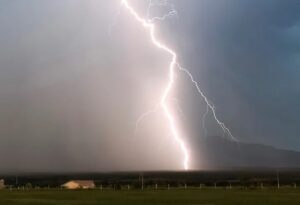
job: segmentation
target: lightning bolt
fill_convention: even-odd
[[[140,122],[145,118],[150,115],[154,113],[158,110],[159,106],[159,104],[157,105],[153,108],[150,110],[149,110],[146,112],[140,115],[141,116],[137,119],[135,127],[135,134],[137,133]]]
[[[158,48],[163,50],[171,56],[171,61],[169,65],[169,80],[165,88],[159,104],[161,108],[162,108],[167,119],[168,120],[171,133],[175,140],[179,145],[181,149],[183,156],[183,166],[185,170],[189,170],[189,152],[185,143],[181,136],[180,136],[176,126],[174,117],[167,104],[167,99],[170,93],[175,82],[175,68],[178,67],[180,71],[181,71],[188,75],[191,81],[194,85],[196,87],[197,91],[204,100],[207,105],[207,110],[204,117],[208,114],[208,107],[212,112],[214,118],[218,124],[222,129],[232,140],[237,141],[233,136],[230,131],[225,125],[224,123],[219,120],[216,114],[215,108],[209,101],[205,95],[200,88],[198,84],[194,79],[192,74],[186,69],[180,66],[177,60],[177,54],[163,43],[155,37],[155,26],[153,22],[156,20],[163,20],[168,17],[172,15],[176,15],[178,13],[173,9],[168,13],[161,17],[155,17],[149,20],[147,20],[139,16],[132,6],[129,4],[128,0],[121,0],[121,6],[125,7],[128,11],[144,28],[149,30],[149,33],[153,44]],[[143,118],[156,111],[157,105],[154,109],[147,112],[140,116],[141,117],[137,120],[136,129],[137,129],[138,124]],[[152,4],[151,0],[148,9],[147,14],[149,17],[149,11]]]
[[[193,83],[201,97],[203,98],[206,103],[206,104],[210,109],[212,112],[213,116],[215,120],[222,129],[224,133],[226,133],[231,139],[232,140],[238,142],[238,141],[232,134],[230,130],[226,127],[224,123],[220,121],[216,114],[216,111],[214,105],[211,104],[207,98],[204,93],[200,88],[197,82],[198,81],[195,81],[192,74],[186,69],[182,67],[177,63],[178,68],[182,71],[188,75],[192,83]]]
[[[155,2],[152,1],[154,0],[148,0],[149,4],[148,2],[147,17],[149,22],[153,22],[157,20],[162,21],[169,17],[178,15],[177,14],[177,11],[175,10],[174,5],[169,3],[168,0],[164,0]],[[150,18],[150,12],[152,7],[155,7],[153,6],[158,6],[169,7],[170,9],[170,11],[163,15],[164,16],[158,17],[157,16],[151,19]]]
[[[166,102],[168,96],[171,90],[174,83],[174,72],[176,65],[177,61],[177,57],[176,53],[158,40],[156,39],[155,32],[155,27],[153,23],[150,23],[144,19],[140,17],[134,9],[130,5],[127,0],[122,0],[121,3],[129,12],[132,16],[146,28],[149,29],[151,39],[154,45],[160,49],[161,49],[167,52],[172,58],[169,68],[169,81],[164,91],[161,99],[160,104],[169,122],[170,129],[173,136],[180,147],[184,156],[183,165],[184,169],[188,171],[189,165],[189,154],[186,146],[184,141],[183,140],[179,135],[178,131],[176,127],[174,118]]]
[[[148,21],[152,23],[156,21],[163,21],[167,18],[174,16],[177,16],[177,11],[175,10],[173,5],[168,3],[168,1],[164,1],[163,3],[153,3],[152,0],[149,0],[149,2],[147,12],[147,16],[149,20]],[[162,16],[156,16],[150,19],[150,13],[151,7],[153,7],[154,6],[158,6],[171,7],[171,10]]]

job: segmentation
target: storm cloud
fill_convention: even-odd
[[[146,31],[121,9],[118,18],[119,1],[49,0],[42,1],[36,0],[7,0],[0,3],[0,151],[1,171],[93,171],[151,169],[180,169],[182,157],[179,148],[171,137],[163,115],[160,111],[150,116],[140,123],[137,133],[135,133],[136,121],[141,114],[157,105],[167,78],[167,69],[169,57],[153,46]],[[225,1],[217,0],[174,0],[172,2],[178,12],[177,16],[157,24],[159,31],[157,35],[178,52],[180,63],[191,71],[212,103],[216,106],[217,114],[231,130],[234,136],[241,141],[265,144],[287,149],[300,150],[299,106],[300,94],[299,76],[300,58],[300,2],[296,0],[267,0],[263,1],[229,0]],[[178,119],[186,143],[197,154],[197,145],[205,135],[202,125],[202,117],[206,108],[185,74],[178,72],[174,98],[182,112],[178,111]],[[223,134],[209,115],[206,121],[208,136]],[[145,2],[132,1],[142,14],[146,12]],[[195,153],[193,160],[198,160]]]

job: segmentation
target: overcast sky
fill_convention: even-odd
[[[1,0],[0,5],[0,155],[1,171],[95,171],[149,169],[182,169],[182,152],[170,134],[165,117],[160,110],[144,119],[135,133],[136,121],[142,113],[156,106],[159,101],[168,76],[167,67],[170,59],[168,55],[154,47],[147,32],[123,9],[119,10],[119,1],[89,0]],[[157,35],[177,52],[180,64],[190,70],[204,92],[216,108],[217,114],[239,141],[271,145],[275,147],[300,151],[299,102],[300,96],[300,0],[175,0],[171,2],[177,11],[177,15],[157,24]],[[177,124],[188,147],[198,149],[194,143],[200,138],[223,134],[220,129],[213,120],[210,112],[205,122],[207,131],[202,127],[202,117],[206,110],[205,105],[186,76],[178,71],[176,75],[176,86],[169,101],[177,117]],[[147,1],[131,1],[142,16],[146,16]],[[154,7],[149,15],[157,15],[167,11],[172,7],[158,8]],[[197,156],[193,156],[193,160],[197,160]]]

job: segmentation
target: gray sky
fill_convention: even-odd
[[[193,72],[209,97],[216,106],[219,114],[240,140],[268,144],[283,148],[300,150],[299,123],[298,115],[300,111],[297,103],[300,98],[299,73],[300,64],[299,60],[300,42],[300,2],[295,0],[284,1],[280,0],[248,1],[231,0],[227,1],[203,1],[176,1],[178,11],[181,15],[178,21],[180,33],[177,37],[178,47],[182,56],[183,64]],[[183,12],[182,7],[188,7],[190,12]],[[193,39],[183,43],[184,39]]]
[[[169,57],[152,45],[147,32],[122,9],[113,28],[109,29],[114,20],[119,8],[119,1],[86,0],[1,0],[0,5],[0,151],[1,171],[93,171],[151,169],[181,169],[181,151],[170,135],[165,118],[160,110],[142,121],[135,135],[135,122],[142,113],[154,107],[158,103],[167,79],[167,69]],[[300,94],[299,76],[300,58],[300,2],[296,0],[213,0],[172,0],[179,15],[157,25],[159,29],[157,35],[178,52],[180,63],[191,71],[212,103],[216,106],[217,114],[231,130],[234,136],[241,141],[266,144],[287,149],[300,150],[299,106]],[[188,146],[197,149],[198,139],[206,136],[202,124],[202,116],[206,108],[185,75],[178,71],[176,88],[171,98],[181,132]],[[223,135],[209,115],[206,122],[208,135]],[[132,1],[142,15],[146,15],[146,7],[143,1]],[[154,10],[153,13],[160,13],[165,10]]]

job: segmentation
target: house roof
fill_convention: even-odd
[[[66,185],[68,183],[72,182],[78,184],[80,186],[87,186],[88,187],[95,186],[94,181],[92,180],[71,180],[62,185]]]

